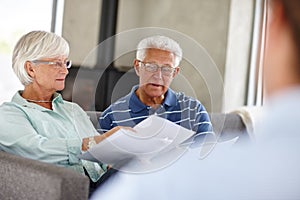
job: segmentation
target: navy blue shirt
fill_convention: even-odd
[[[138,89],[138,86],[134,86],[129,94],[121,98],[111,105],[104,111],[99,119],[100,132],[105,132],[116,126],[126,126],[133,127],[137,124],[148,117],[149,115],[156,114],[159,116],[169,120],[181,126],[194,131],[198,134],[212,133],[212,125],[208,114],[204,106],[197,100],[191,97],[186,96],[180,92],[175,92],[169,88],[166,93],[164,102],[157,108],[155,109],[142,103],[134,92]]]

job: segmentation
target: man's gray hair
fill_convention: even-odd
[[[25,66],[26,61],[30,61],[35,60],[46,58],[54,58],[60,56],[64,56],[68,57],[69,53],[69,45],[65,39],[53,33],[44,31],[32,31],[22,36],[14,47],[12,59],[12,66],[15,73],[23,85],[26,86],[32,82],[32,78],[28,75],[26,71]]]
[[[175,55],[174,66],[175,67],[179,66],[180,61],[181,63],[182,57],[182,50],[178,43],[172,39],[168,37],[159,35],[155,35],[157,36],[153,36],[142,39],[139,43],[137,47],[136,58],[137,59],[142,61],[145,58],[146,54],[146,50],[151,48],[163,50],[168,51],[174,54]]]

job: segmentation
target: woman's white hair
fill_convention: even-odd
[[[158,35],[155,36],[147,37],[140,41],[137,47],[136,58],[137,59],[142,61],[145,58],[146,54],[146,50],[152,48],[168,51],[174,54],[175,56],[174,63],[173,63],[175,67],[179,66],[179,64],[182,59],[182,50],[178,43],[169,37]]]
[[[69,53],[69,45],[67,41],[63,38],[53,33],[44,31],[32,31],[22,36],[14,47],[12,59],[12,66],[15,73],[23,85],[26,86],[32,82],[32,78],[28,75],[26,71],[25,66],[26,61],[31,61],[46,58],[54,58],[59,56],[63,56],[68,57]]]

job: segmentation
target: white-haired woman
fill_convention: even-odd
[[[17,91],[11,101],[0,106],[0,150],[25,157],[73,169],[80,173],[88,175],[90,177],[92,185],[96,185],[102,175],[106,173],[106,168],[101,164],[80,160],[77,156],[83,150],[87,150],[90,144],[95,142],[97,143],[107,136],[113,133],[116,129],[111,131],[106,135],[99,135],[86,114],[77,104],[65,101],[57,91],[63,90],[65,85],[65,79],[71,66],[71,62],[68,58],[69,52],[69,46],[66,40],[59,36],[53,33],[42,31],[32,31],[22,36],[17,43],[13,51],[12,66],[15,73],[24,86],[24,90]]]

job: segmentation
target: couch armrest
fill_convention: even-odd
[[[1,162],[0,166],[0,199],[12,199],[16,200],[21,199],[36,199],[51,200],[55,199],[63,200],[88,199],[89,183],[89,179],[86,177],[72,170],[46,163],[21,157],[0,151],[0,158]]]
[[[239,137],[239,142],[249,141],[249,135],[247,131],[246,127],[242,119],[238,114],[234,113],[211,113],[210,115],[213,128],[215,133],[220,136],[218,141],[221,142],[233,139],[237,137]]]

